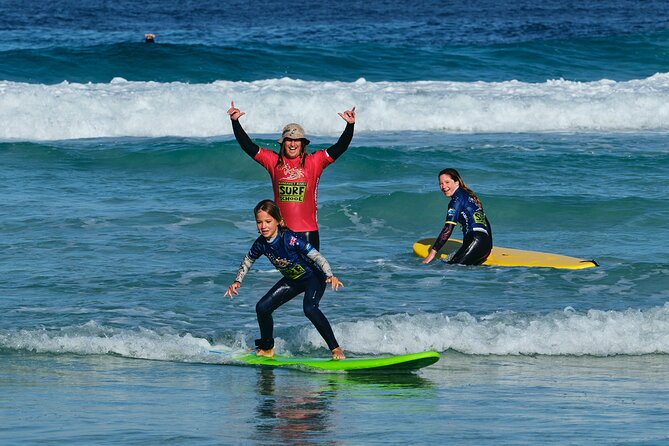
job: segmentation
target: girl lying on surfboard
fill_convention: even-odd
[[[274,357],[273,319],[272,312],[299,294],[304,292],[303,311],[324,339],[332,353],[332,358],[336,360],[344,359],[345,356],[335,337],[329,322],[319,308],[319,303],[326,289],[326,283],[330,283],[333,290],[337,291],[343,284],[333,274],[328,262],[305,238],[286,227],[277,204],[271,200],[262,200],[254,209],[257,227],[260,234],[242,261],[235,280],[229,287],[225,294],[231,298],[238,294],[237,290],[253,264],[260,256],[265,255],[284,276],[256,303],[256,310],[260,331],[260,339],[255,340],[257,356]]]
[[[479,265],[486,260],[492,249],[492,231],[491,226],[484,212],[482,204],[474,192],[466,186],[460,175],[455,169],[448,168],[441,171],[438,176],[440,188],[444,195],[451,198],[448,207],[447,217],[444,226],[436,240],[430,249],[429,253],[422,263],[426,264],[432,261],[450,237],[455,226],[460,223],[464,235],[462,247],[446,262],[450,264]]]

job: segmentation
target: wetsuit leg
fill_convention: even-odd
[[[465,235],[462,246],[447,263],[450,264],[479,265],[485,261],[489,255],[492,249],[492,243],[490,237],[485,232],[473,231]]]
[[[255,341],[256,346],[261,349],[266,350],[273,348],[274,344],[273,331],[273,319],[272,315],[273,311],[299,294],[304,291],[304,285],[299,282],[291,281],[284,278],[278,282],[260,299],[256,305],[256,310],[258,322],[260,329],[260,338]]]
[[[312,231],[300,232],[297,234],[301,234],[316,250],[320,251],[320,244],[319,233],[317,229],[316,231]]]
[[[315,275],[305,280],[305,293],[303,303],[303,307],[304,313],[321,335],[326,342],[330,350],[336,349],[339,345],[336,339],[330,324],[328,320],[319,308],[319,304],[327,285],[323,276]]]

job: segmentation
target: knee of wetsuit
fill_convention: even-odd
[[[265,350],[269,350],[273,348],[274,346],[274,341],[273,337],[268,339],[257,339],[255,340],[255,344],[257,349]]]
[[[318,305],[314,305],[314,304],[309,302],[309,303],[305,302],[303,305],[303,311],[306,317],[311,320],[313,316],[317,315],[318,313]]]
[[[261,299],[256,305],[256,312],[258,316],[264,315],[271,314],[271,311],[269,309],[267,304],[263,304]]]

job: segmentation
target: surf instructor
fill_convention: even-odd
[[[307,153],[306,149],[310,141],[305,136],[304,129],[298,124],[292,123],[285,126],[278,141],[280,145],[279,153],[259,146],[253,142],[241,126],[239,118],[246,113],[235,107],[234,100],[227,112],[230,117],[235,138],[244,151],[267,170],[271,177],[275,200],[287,225],[292,231],[302,234],[316,250],[320,249],[320,240],[317,222],[317,188],[320,177],[324,169],[338,159],[348,148],[353,137],[355,120],[355,107],[338,114],[347,124],[337,142],[328,149]]]

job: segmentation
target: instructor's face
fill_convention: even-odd
[[[303,141],[300,139],[291,139],[285,138],[283,144],[284,156],[289,159],[293,159],[299,157],[301,154],[303,145]]]
[[[459,186],[459,182],[455,181],[448,175],[444,174],[444,175],[439,176],[439,186],[443,194],[448,197],[452,197],[455,192]]]

